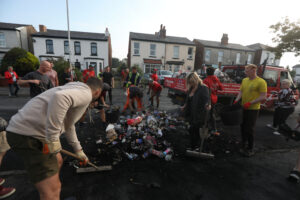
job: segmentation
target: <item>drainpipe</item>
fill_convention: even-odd
[[[19,35],[21,48],[23,48],[22,43],[21,31],[17,28],[15,29],[18,31]]]

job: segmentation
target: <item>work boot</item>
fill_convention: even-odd
[[[0,199],[3,199],[8,197],[12,195],[16,190],[17,189],[8,187],[7,188],[0,186]]]

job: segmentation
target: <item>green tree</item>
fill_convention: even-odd
[[[112,66],[110,67],[114,68],[118,68],[122,63],[118,58],[112,58]]]
[[[39,66],[39,59],[29,52],[21,48],[13,48],[7,52],[4,56],[1,64],[1,68],[0,69],[1,73],[5,72],[7,70],[8,66],[12,66],[15,68],[14,69],[19,76],[23,76],[27,73],[36,70]]]
[[[270,50],[276,53],[276,58],[280,58],[284,52],[294,52],[296,56],[300,56],[300,20],[297,22],[290,22],[290,21],[287,17],[282,21],[270,26],[270,27],[275,35],[275,37],[271,40],[277,44],[277,46],[268,50]]]
[[[53,60],[54,67],[53,68],[57,73],[58,74],[59,82],[61,83],[63,82],[62,77],[63,74],[65,69],[68,68],[69,68],[70,65],[68,61],[67,61],[62,58],[57,59],[59,60]],[[75,74],[77,78],[76,81],[82,81],[82,74],[79,69],[75,68]]]

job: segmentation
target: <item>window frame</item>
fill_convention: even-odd
[[[46,48],[46,54],[54,54],[54,49],[53,40],[49,39],[47,39],[45,40]],[[50,44],[47,42],[52,42]]]
[[[156,44],[150,44],[150,57],[156,57]],[[152,48],[153,46],[154,48],[155,49]],[[154,53],[153,54],[153,52],[154,52]]]
[[[179,46],[173,46],[173,59],[179,59]],[[178,53],[177,51],[178,55],[176,57],[175,53],[176,53],[175,49],[178,49]]]
[[[204,57],[205,62],[210,62],[211,54],[211,50],[210,49],[206,49],[205,52],[205,59]],[[209,53],[209,54],[206,53],[210,52]],[[208,56],[208,60],[207,58]]]
[[[236,64],[240,64],[241,62],[241,53],[239,52],[237,53],[236,54]]]
[[[69,55],[70,52],[70,48],[69,48],[69,41],[64,41],[64,53],[65,55]],[[67,43],[67,45],[66,44]],[[67,49],[66,49],[67,48]],[[66,51],[67,50],[67,51]]]
[[[138,56],[140,55],[140,43],[138,42],[134,42],[133,47],[134,47],[133,50],[133,55]],[[138,47],[135,46],[135,44],[138,44]],[[137,50],[137,54],[136,52]]]
[[[96,42],[92,42],[91,45],[91,56],[97,56],[98,54],[97,47],[97,43]],[[96,52],[94,54],[93,52],[93,48],[94,48]],[[93,47],[93,45],[94,45],[94,46]]]
[[[224,54],[224,52],[222,51],[218,51],[218,63],[221,62],[223,62]],[[220,56],[220,52],[222,55],[222,56]],[[221,57],[221,59],[219,58]]]
[[[3,39],[1,39],[1,36],[0,39],[0,48],[6,48],[6,40],[5,33],[4,32],[0,32],[0,36],[2,35],[3,35]],[[3,44],[2,46],[1,44],[1,40]]]
[[[75,55],[81,55],[81,46],[79,41],[74,41],[74,51]],[[76,44],[79,44],[78,48],[79,46],[79,53],[76,52]]]
[[[252,54],[248,54],[247,60],[247,64],[251,64],[252,56]]]
[[[193,58],[193,47],[188,47],[188,59],[192,60]],[[191,53],[189,52],[191,49]]]

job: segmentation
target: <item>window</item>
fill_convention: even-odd
[[[192,59],[193,57],[193,49],[194,48],[190,47],[188,49],[188,59]]]
[[[271,70],[265,69],[265,71],[263,77],[267,83],[267,85],[272,87],[276,87],[277,83],[278,75],[278,71]]]
[[[156,56],[156,44],[150,44],[150,56]]]
[[[97,44],[95,43],[91,43],[91,55],[93,56],[97,56]]]
[[[173,51],[173,58],[179,58],[179,46],[174,46]]]
[[[248,54],[247,63],[248,64],[252,63],[252,54]]]
[[[140,53],[140,43],[136,42],[134,42],[134,55],[139,55]]]
[[[240,64],[240,58],[241,54],[239,53],[237,53],[236,56],[236,64]]]
[[[172,65],[169,65],[169,71],[172,71]]]
[[[46,53],[49,54],[53,54],[54,53],[53,48],[53,40],[46,40]]]
[[[64,54],[69,54],[69,42],[68,41],[64,41]]]
[[[210,50],[206,50],[205,53],[205,62],[210,62],[210,57],[211,51]]]
[[[149,74],[152,73],[153,69],[157,69],[160,70],[161,65],[153,64],[146,64],[145,67],[145,74]]]
[[[0,47],[6,47],[6,43],[5,34],[0,32]]]
[[[218,53],[218,62],[223,62],[223,58],[224,52],[220,51]]]
[[[74,42],[75,51],[75,55],[81,55],[81,51],[80,42],[76,41],[77,42]]]

